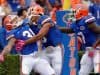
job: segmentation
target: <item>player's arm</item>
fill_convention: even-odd
[[[94,48],[97,48],[95,47],[100,46],[100,39],[98,39],[94,44]]]
[[[10,38],[7,45],[6,45],[1,53],[3,55],[5,55],[9,53],[12,49],[12,48],[15,44],[16,39],[15,38],[11,38],[11,40]]]
[[[92,30],[94,32],[100,34],[100,26],[98,26],[94,23],[89,23],[88,26],[88,28]]]
[[[66,33],[74,33],[73,29],[63,27],[59,27],[59,30],[60,28],[61,32]]]
[[[44,23],[43,26],[38,33],[38,34],[29,39],[25,41],[25,44],[29,44],[37,41],[41,39],[47,34],[49,30],[52,25],[49,23]]]

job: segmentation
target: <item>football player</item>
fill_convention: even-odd
[[[89,10],[92,15],[96,18],[96,22],[99,26],[100,24],[100,0],[91,0],[92,2],[89,7]]]
[[[71,24],[71,28],[70,29],[62,28],[58,28],[62,30],[62,32],[69,33],[76,33],[76,34],[81,36],[82,38],[82,42],[84,45],[85,50],[86,50],[84,55],[82,56],[81,63],[80,61],[81,67],[79,73],[79,75],[89,75],[89,74],[93,68],[93,63],[96,64],[98,63],[97,59],[94,57],[97,56],[97,58],[100,58],[100,57],[99,57],[95,54],[99,52],[96,50],[94,50],[93,46],[97,39],[97,34],[100,34],[100,26],[97,26],[95,22],[96,20],[94,19],[96,18],[90,15],[88,15],[89,11],[88,13],[88,9],[86,5],[80,4],[76,4],[74,10],[75,14],[74,15],[76,19],[76,21]],[[99,73],[98,72],[99,69],[95,69],[96,66],[94,64],[94,69],[95,73]],[[94,62],[92,61],[95,60]]]
[[[35,42],[41,39],[44,39],[43,42],[44,47],[45,45],[44,56],[50,63],[56,72],[56,75],[61,75],[62,63],[62,58],[63,54],[62,56],[63,51],[62,48],[63,48],[62,41],[62,34],[58,28],[57,27],[57,26],[52,20],[49,16],[43,15],[42,8],[39,6],[34,7],[30,8],[32,9],[30,18],[32,22],[33,23],[37,25],[38,25],[38,26],[40,29],[38,33],[36,34],[38,35],[36,35],[31,38],[27,40],[26,40],[24,45],[26,44],[30,44]]]
[[[19,48],[19,44],[16,44],[16,49],[19,55],[20,54],[22,57],[22,65],[21,63],[22,67],[22,74],[20,75],[29,75],[32,69],[33,69],[42,75],[54,75],[55,73],[55,71],[54,71],[46,60],[40,58],[39,54],[38,56],[38,51],[37,42],[33,42],[35,43],[28,44],[25,46],[20,50],[17,48]],[[29,25],[25,22],[24,21],[24,20],[15,15],[8,15],[4,20],[4,27],[6,28],[7,36],[7,40],[9,40],[9,42],[7,46],[5,47],[0,56],[0,59],[2,59],[2,55],[3,56],[8,53],[9,53],[9,52],[13,46],[14,46],[16,42],[19,42],[16,40],[24,40],[24,41],[30,38],[35,35],[29,27]],[[20,42],[23,43],[25,42]]]

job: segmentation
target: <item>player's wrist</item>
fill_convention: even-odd
[[[6,55],[6,51],[4,49],[0,54],[1,55],[3,56]]]
[[[4,62],[5,58],[4,60],[4,54],[2,53],[0,53],[0,61],[1,63]]]

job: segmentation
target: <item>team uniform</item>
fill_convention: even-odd
[[[0,50],[2,50],[7,43],[5,33],[6,35],[6,32],[4,28],[2,27],[0,27]]]
[[[6,31],[4,27],[0,27],[0,53],[7,44],[6,35]],[[10,53],[12,54],[16,54],[16,49],[15,51],[14,47]]]
[[[82,41],[84,46],[85,51],[86,50],[84,55],[82,56],[81,63],[80,61],[81,67],[79,73],[79,75],[89,75],[89,74],[93,68],[94,65],[94,69],[95,73],[97,72],[95,68],[97,63],[100,63],[100,61],[99,61],[95,59],[99,59],[98,54],[98,50],[95,50],[94,57],[92,58],[93,57],[89,57],[88,53],[89,55],[89,51],[92,51],[94,49],[92,48],[94,43],[96,42],[97,36],[96,34],[89,29],[88,28],[88,24],[90,23],[94,23],[95,22],[95,18],[94,17],[89,15],[90,16],[86,16],[84,17],[79,20],[77,20],[77,21],[73,23],[71,28],[75,31],[76,34],[82,37]]]
[[[49,63],[45,60],[40,58],[37,54],[38,48],[37,43],[31,43],[33,44],[29,44],[23,47],[24,48],[20,51],[17,52],[22,56],[22,72],[25,74],[29,75],[32,69],[33,69],[38,72],[42,75],[50,75],[54,74],[54,70],[50,67]],[[30,38],[35,35],[26,22],[23,22],[23,24],[17,28],[14,29],[9,32],[8,30],[7,35],[7,39],[11,39],[9,38],[13,37],[19,40],[26,40]],[[45,69],[44,67],[45,65]]]
[[[96,22],[99,26],[100,24],[100,5],[96,4],[91,4],[89,8],[90,12],[96,19]]]
[[[61,32],[57,29],[56,25],[51,19],[51,18],[45,15],[41,15],[43,16],[40,16],[37,22],[38,27],[41,28],[43,24],[48,23],[50,23],[52,27],[51,27],[46,35],[43,39],[43,46],[46,47],[44,51],[44,58],[46,58],[50,63],[55,70],[56,71],[56,75],[60,75],[61,74],[62,62],[62,36]]]
[[[89,8],[90,12],[96,19],[97,26],[98,25],[100,25],[100,5],[98,4],[94,4],[96,3],[92,4],[91,4]],[[98,40],[100,37],[100,33],[98,36]]]

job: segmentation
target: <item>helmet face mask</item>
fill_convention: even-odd
[[[34,22],[35,23],[37,21],[38,17],[44,14],[44,9],[40,6],[38,5],[33,6],[35,7],[31,6],[28,10],[28,16],[29,20],[33,23]]]
[[[43,15],[44,14],[44,10],[41,6],[37,5],[35,6],[33,8],[33,6],[29,8],[28,13],[30,15],[41,15],[39,14]]]
[[[4,26],[7,30],[11,30],[17,28],[19,26],[18,22],[19,24],[18,17],[17,15],[10,15],[6,16],[6,18],[4,20]]]
[[[5,24],[5,28],[8,30],[12,30],[13,28],[11,24],[7,24],[6,26]]]

